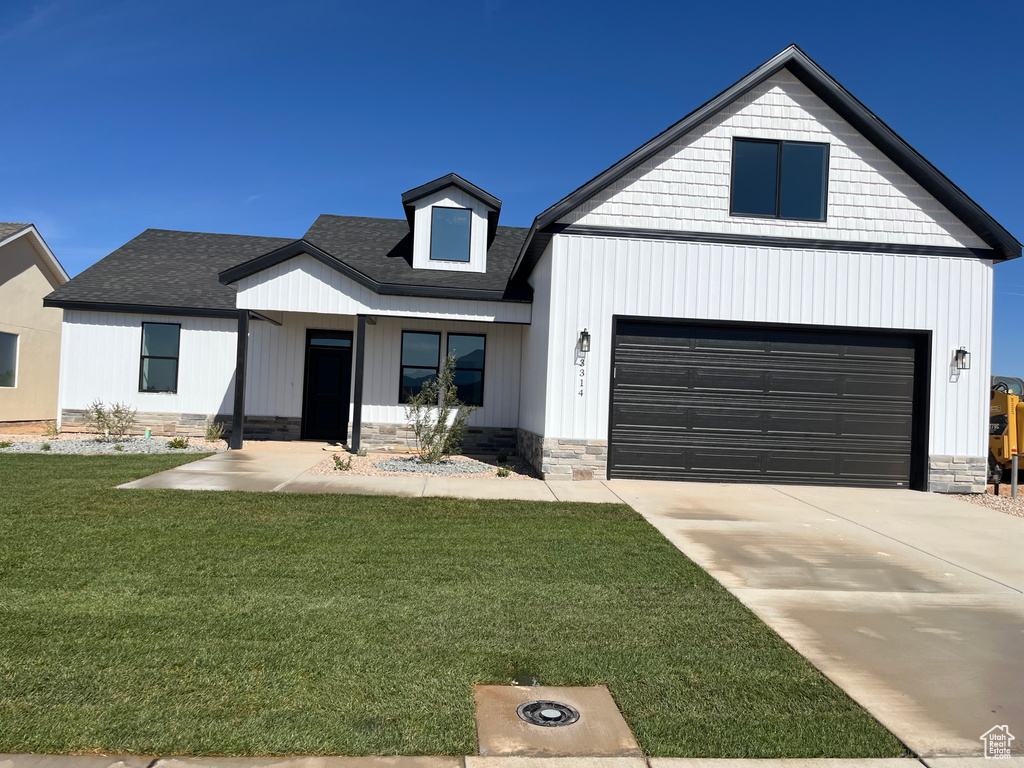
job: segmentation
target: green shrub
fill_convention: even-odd
[[[118,402],[107,408],[101,400],[95,400],[88,408],[85,415],[85,421],[90,431],[102,435],[105,440],[115,438],[122,439],[135,425],[136,411],[125,404]]]
[[[42,443],[40,447],[41,452],[42,451],[51,451],[52,447],[51,447],[50,443]]]
[[[361,446],[356,453],[357,456],[361,457],[365,457],[367,454],[367,449],[362,447]]]
[[[341,471],[348,471],[351,467],[352,461],[351,457],[343,460],[337,453],[332,456],[335,465],[335,469]]]
[[[181,437],[176,437],[169,440],[167,444],[169,448],[173,449],[182,450],[189,448],[189,438],[183,436]]]
[[[469,415],[476,410],[476,406],[467,406],[458,399],[457,390],[453,383],[455,360],[454,355],[449,355],[435,378],[424,383],[420,391],[414,395],[406,406],[406,417],[416,438],[418,456],[423,463],[437,463],[459,451]]]
[[[52,438],[57,438],[62,431],[55,420],[45,422],[45,436]]]
[[[10,441],[0,441],[0,449],[7,448],[11,447],[14,443]]]
[[[119,452],[123,451],[123,446],[120,444],[116,444],[113,448],[114,451]]]
[[[500,465],[497,470],[497,476],[500,478],[505,478],[510,476],[512,472],[511,466],[504,465]]]
[[[218,441],[224,439],[225,428],[223,423],[214,421],[207,426],[205,432],[205,439],[208,441]]]

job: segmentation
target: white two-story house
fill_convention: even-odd
[[[217,417],[229,424],[233,447],[245,437],[336,440],[356,447],[409,442],[403,402],[453,354],[460,398],[478,407],[466,438],[466,451],[519,450],[549,479],[632,478],[981,490],[985,481],[994,264],[1021,256],[1021,243],[794,45],[540,214],[529,229],[500,226],[501,200],[453,173],[402,194],[402,218],[382,219],[321,215],[299,240],[148,230],[51,294],[45,303],[64,309],[60,402],[64,426],[73,426],[93,399],[127,402],[138,409],[139,424],[167,432],[197,431]]]

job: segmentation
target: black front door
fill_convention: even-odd
[[[303,437],[307,439],[333,440],[344,442],[347,438],[352,361],[352,336],[349,332],[311,330],[307,331],[305,383],[303,410]]]

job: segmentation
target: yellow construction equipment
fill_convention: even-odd
[[[998,376],[992,376],[989,430],[990,434],[989,479],[992,483],[1011,482],[1016,479],[1019,451],[1024,449],[1024,381],[1018,378]]]

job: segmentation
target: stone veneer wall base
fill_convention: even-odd
[[[518,429],[517,452],[537,470],[545,480],[584,480],[605,479],[607,471],[607,440],[589,440],[578,438],[544,438],[527,430]]]
[[[941,493],[985,493],[987,485],[988,463],[987,457],[948,456],[934,455],[929,457],[929,470],[928,487],[929,491]]]
[[[134,435],[141,435],[149,428],[154,435],[167,437],[180,436],[201,438],[205,436],[207,427],[215,422],[223,424],[226,438],[230,435],[232,418],[230,414],[200,414],[153,412],[136,412],[135,426],[130,433]],[[245,439],[263,439],[296,440],[301,438],[301,419],[297,417],[255,416],[245,416]],[[62,411],[61,426],[63,432],[87,432],[84,410],[66,409]]]

